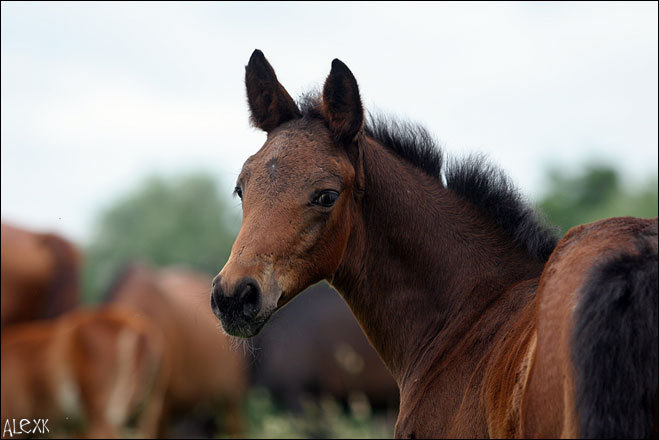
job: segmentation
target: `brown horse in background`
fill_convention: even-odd
[[[55,234],[45,233],[36,233],[3,223],[1,227],[0,241],[1,245],[1,323],[2,327],[16,323],[55,317],[75,308],[79,301],[79,253],[71,243]]]
[[[399,385],[401,402],[395,433],[397,437],[645,437],[657,434],[658,304],[657,281],[657,220],[626,218],[605,220],[573,229],[559,242],[500,171],[476,157],[444,164],[442,154],[426,131],[415,125],[374,118],[366,122],[357,83],[349,68],[335,59],[321,96],[308,96],[298,106],[278,81],[273,69],[259,50],[254,52],[246,68],[246,85],[252,123],[268,133],[264,146],[246,161],[237,181],[236,194],[242,198],[243,222],[230,257],[212,285],[211,306],[227,333],[243,337],[255,336],[273,313],[310,285],[325,278],[340,292]]]
[[[366,397],[371,408],[377,411],[398,411],[398,389],[394,380],[364,335],[350,310],[338,294],[325,284],[319,284],[309,288],[306,292],[280,312],[268,325],[268,330],[261,333],[251,341],[253,345],[253,359],[250,363],[252,384],[267,388],[279,403],[293,411],[301,411],[303,399],[311,397],[317,399],[329,396],[343,403],[358,402],[361,397]]]
[[[168,373],[163,338],[147,319],[138,316],[130,309],[117,306],[110,306],[94,310],[79,310],[67,313],[55,319],[19,324],[3,328],[1,337],[2,413],[3,426],[7,419],[48,419],[47,428],[51,436],[75,435],[99,438],[133,436],[154,437],[160,421],[163,397]],[[3,437],[11,437],[3,428]]]
[[[126,306],[150,318],[166,340],[166,348],[171,364],[171,374],[166,388],[164,421],[175,425],[176,419],[186,422],[189,417],[213,417],[212,421],[202,420],[210,431],[202,435],[216,435],[218,430],[229,435],[240,435],[243,430],[242,404],[247,384],[247,368],[242,352],[232,347],[229,338],[217,331],[217,321],[207,306],[206,295],[210,277],[192,270],[180,268],[153,269],[144,264],[133,264],[125,267],[105,295],[105,301]],[[169,426],[161,426],[161,435],[169,435]],[[193,429],[188,426],[180,429]]]

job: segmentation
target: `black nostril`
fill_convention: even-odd
[[[251,319],[257,315],[260,308],[260,290],[257,284],[253,280],[249,280],[240,283],[236,288],[234,297],[235,297],[238,303],[242,305],[242,313],[246,318]]]
[[[221,305],[224,305],[225,301],[224,293],[221,286],[216,277],[213,281],[211,291],[211,305],[215,313],[215,309],[219,309]]]
[[[236,285],[233,290],[225,291],[218,275],[213,281],[211,292],[211,307],[216,316],[222,320],[240,318],[250,320],[254,319],[260,310],[261,293],[258,284],[251,278],[244,279]]]
[[[236,290],[236,297],[239,301],[244,302],[252,303],[258,299],[258,287],[254,283],[249,282],[240,285]]]

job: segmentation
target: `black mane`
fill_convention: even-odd
[[[550,226],[529,202],[520,193],[503,170],[490,163],[481,155],[476,155],[463,159],[452,159],[444,166],[444,154],[435,140],[423,126],[385,116],[374,116],[369,113],[364,129],[365,134],[427,174],[438,179],[438,183],[447,187],[476,206],[499,226],[516,242],[523,247],[533,256],[542,261],[546,261],[558,242],[557,229]],[[318,93],[310,93],[301,98],[299,105],[304,117],[315,119],[323,119]]]

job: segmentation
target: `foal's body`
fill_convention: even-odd
[[[596,269],[604,254],[612,258],[642,255],[646,246],[654,246],[655,256],[657,247],[657,220],[623,219],[610,219],[574,228],[560,241],[541,276],[513,284],[499,294],[489,295],[492,300],[485,312],[470,323],[463,320],[460,335],[448,345],[442,331],[437,333],[435,348],[425,361],[412,364],[399,383],[401,390],[401,406],[396,431],[396,437],[509,437],[573,438],[579,436],[579,421],[576,416],[570,342],[575,318],[573,313],[580,301],[594,270],[573,271],[574,266]],[[482,290],[473,290],[472,295],[488,295]],[[621,249],[620,239],[624,237],[628,244]],[[609,397],[622,390],[609,390]],[[653,428],[656,434],[656,414]]]
[[[645,246],[654,246],[655,259],[657,250],[657,220],[610,219],[574,228],[561,240],[546,264],[505,236],[474,207],[450,189],[443,188],[415,169],[397,161],[381,146],[371,141],[364,153],[365,170],[380,168],[372,178],[366,171],[366,187],[388,203],[365,207],[364,224],[354,228],[342,263],[331,281],[350,306],[400,386],[401,400],[396,437],[578,437],[573,394],[570,343],[574,311],[592,268],[607,254],[611,259],[621,254],[638,255]],[[383,214],[392,219],[424,208],[431,212],[399,222],[401,229],[378,229],[379,221],[368,222]],[[452,262],[466,260],[472,265],[456,267]]]
[[[431,178],[406,164],[396,160],[380,145],[372,141],[364,158],[366,170],[372,170],[371,160],[381,168],[372,178],[366,171],[367,189],[382,196],[383,206],[369,205],[364,211],[364,223],[353,229],[359,231],[350,238],[344,259],[331,282],[350,306],[370,339],[399,384],[401,403],[396,432],[396,437],[479,436],[488,430],[482,387],[490,357],[496,354],[492,349],[508,326],[517,322],[510,316],[527,314],[543,264],[507,240],[503,234],[484,234],[488,221],[451,191],[442,188]],[[399,229],[386,228],[378,230],[379,221],[369,222],[383,215],[407,220],[391,223],[400,225]],[[456,269],[454,261],[470,260],[473,264]],[[406,213],[415,212],[424,208],[428,213],[406,217]],[[504,395],[511,393],[513,388],[501,390]],[[489,246],[473,246],[487,241]]]
[[[335,59],[321,97],[306,99],[299,108],[278,81],[262,53],[255,51],[246,69],[247,92],[253,124],[269,133],[264,146],[246,161],[235,188],[243,203],[243,223],[227,263],[214,281],[210,304],[227,332],[247,338],[259,332],[270,316],[305,288],[322,279],[328,279],[349,305],[361,326],[398,383],[401,401],[396,437],[572,437],[649,436],[657,422],[657,220],[611,219],[573,229],[559,242],[499,171],[474,158],[443,167],[441,154],[423,129],[377,120],[365,124],[357,82],[345,64]]]

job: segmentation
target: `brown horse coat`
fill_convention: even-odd
[[[247,368],[242,351],[234,348],[227,336],[217,331],[217,322],[208,309],[205,294],[210,280],[207,276],[192,270],[181,268],[152,269],[145,264],[134,264],[126,267],[106,295],[106,300],[128,307],[150,318],[167,342],[165,348],[171,363],[171,374],[166,388],[165,411],[168,416],[183,415],[198,412],[218,411],[225,424],[220,429],[229,434],[238,435],[243,431],[242,405],[247,383]]]
[[[2,326],[39,319],[55,317],[76,307],[79,300],[78,278],[79,274],[79,258],[78,251],[71,243],[55,234],[36,233],[3,223],[1,227],[0,241],[1,245],[1,322]]]
[[[95,310],[80,310],[67,313],[56,319],[15,325],[3,328],[1,338],[2,392],[2,423],[9,419],[48,419],[48,428],[52,436],[80,435],[87,437],[121,437],[127,435],[154,436],[161,416],[163,394],[168,372],[162,337],[147,319],[137,316],[129,309],[116,306],[110,306]]]
[[[442,431],[448,437],[478,436],[478,432],[487,432],[490,437],[574,438],[581,436],[576,401],[573,355],[572,341],[578,305],[584,303],[584,297],[601,261],[601,255],[609,255],[610,262],[621,256],[639,256],[649,248],[657,255],[657,221],[626,218],[614,218],[572,228],[558,244],[539,278],[516,286],[509,292],[511,304],[513,298],[520,300],[520,305],[507,304],[516,309],[515,313],[509,313],[488,348],[472,361],[475,367],[462,387],[468,391],[461,394],[460,404],[453,409],[442,408],[443,417],[437,417],[436,402],[429,396],[443,396],[448,401],[456,401],[449,397],[440,382],[413,387],[409,392],[418,396],[402,407],[396,431],[422,437],[431,437]],[[585,266],[591,270],[575,271],[570,269]],[[463,342],[465,346],[475,336],[468,336]],[[620,349],[611,345],[610,350]],[[604,356],[597,361],[605,362]],[[445,416],[454,413],[454,418]]]

